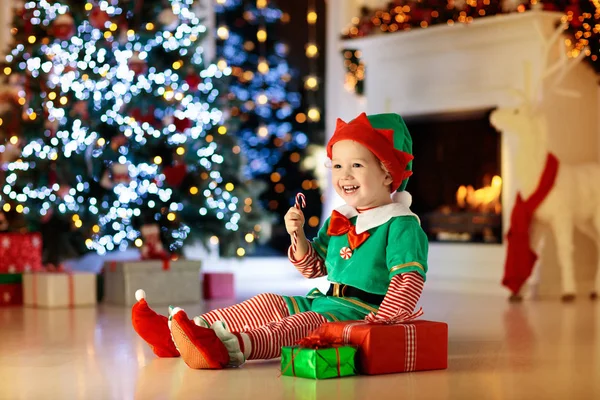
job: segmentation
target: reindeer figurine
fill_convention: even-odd
[[[543,251],[545,241],[540,228],[546,225],[554,236],[561,278],[562,301],[574,301],[576,293],[576,286],[574,270],[574,230],[577,229],[594,240],[600,253],[600,164],[596,163],[573,165],[560,162],[553,186],[534,212],[531,229],[532,247],[538,255]],[[518,172],[517,183],[519,191],[523,199],[528,199],[538,186],[542,173],[545,169],[548,154],[547,141],[547,122],[535,98],[547,77],[562,68],[561,73],[552,86],[556,86],[569,70],[583,58],[583,52],[567,66],[567,59],[564,49],[561,49],[561,58],[540,77],[539,90],[531,90],[531,81],[528,67],[525,72],[525,92],[512,89],[522,100],[519,106],[512,108],[498,108],[491,114],[490,121],[499,131],[515,135],[518,141],[517,152],[515,156],[515,167]],[[600,289],[600,255],[597,263],[595,284],[590,298],[596,299]],[[544,56],[556,40],[560,38],[565,26],[561,25],[545,45]],[[539,260],[529,281],[532,291],[539,285]],[[573,92],[555,89],[564,95],[577,96]],[[511,300],[521,300],[521,293],[513,293]],[[542,64],[545,69],[546,59]]]

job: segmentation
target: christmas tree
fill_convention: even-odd
[[[316,234],[322,209],[321,192],[312,170],[302,167],[309,143],[321,143],[321,140],[308,136],[307,131],[320,120],[320,111],[315,107],[304,113],[303,95],[299,91],[303,79],[288,63],[289,47],[279,39],[278,27],[290,21],[290,15],[283,12],[273,0],[218,0],[215,9],[217,16],[217,54],[221,64],[232,68],[233,79],[230,86],[229,99],[241,101],[240,106],[231,109],[230,129],[236,132],[247,161],[244,171],[246,177],[251,178],[261,188],[261,199],[264,206],[276,215],[274,223],[272,246],[284,251],[290,243],[284,228],[283,217],[294,201],[296,193],[303,192],[307,198],[307,207],[304,211],[307,223],[305,227],[308,236]],[[314,44],[306,48],[307,56],[316,57],[318,50]],[[306,83],[305,87],[314,89],[318,82],[314,78]]]
[[[3,96],[12,102],[1,117],[0,144],[11,159],[5,157],[6,175],[0,195],[0,207],[8,213],[22,213],[31,229],[43,231],[46,262],[59,262],[92,249],[100,254],[134,245],[143,249],[152,244],[151,253],[163,244],[170,253],[179,253],[186,239],[194,237],[213,242],[219,241],[222,254],[243,256],[261,229],[257,224],[262,212],[242,175],[241,148],[224,124],[222,86],[232,69],[206,63],[202,42],[208,32],[199,17],[203,12],[201,2],[192,0],[148,1],[135,0],[89,1],[40,1],[29,1],[16,9],[12,31],[13,43],[2,68],[8,88]],[[160,235],[160,242],[150,241]]]

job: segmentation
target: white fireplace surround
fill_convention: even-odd
[[[467,112],[519,104],[504,88],[523,88],[524,62],[531,62],[533,79],[538,79],[541,71],[542,42],[536,31],[535,23],[550,37],[561,14],[536,11],[487,17],[475,20],[472,24],[453,26],[441,25],[428,28],[343,41],[337,39],[345,21],[341,19],[353,13],[347,9],[352,2],[329,0],[329,7],[340,11],[328,19],[327,92],[327,133],[333,133],[336,118],[351,119],[363,111],[369,113],[396,112],[405,117],[423,115]],[[596,161],[600,153],[598,113],[599,109],[597,79],[589,66],[582,63],[574,68],[564,80],[562,85],[581,92],[581,98],[575,101],[545,89],[540,103],[549,123],[549,147],[564,162]],[[455,290],[479,291],[489,293],[507,293],[500,285],[505,255],[505,245],[432,243],[430,247],[428,285]],[[515,178],[519,172],[510,167],[515,143],[508,135],[502,134],[503,222],[506,231],[517,190]],[[359,49],[366,67],[365,94],[361,97],[348,93],[343,86],[344,71],[341,50],[346,48]],[[591,266],[595,263],[594,250],[584,249],[580,251],[581,263]],[[551,266],[554,257],[553,253],[541,258],[544,265]],[[329,202],[330,210],[336,202]],[[550,58],[559,56],[557,51]]]

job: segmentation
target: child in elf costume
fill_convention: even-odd
[[[332,183],[346,204],[333,212],[312,242],[308,241],[303,232],[304,217],[300,209],[290,208],[285,217],[286,229],[291,236],[298,235],[295,253],[290,246],[287,257],[306,278],[328,276],[331,286],[325,295],[315,288],[306,296],[284,296],[272,294],[261,294],[234,306],[211,311],[190,320],[184,311],[178,308],[172,309],[168,320],[149,309],[142,290],[137,292],[138,303],[134,305],[132,315],[134,328],[159,357],[181,356],[189,367],[199,369],[216,369],[243,365],[246,360],[274,358],[280,356],[282,346],[292,345],[325,322],[344,320],[384,321],[409,316],[414,310],[421,294],[427,271],[428,241],[417,216],[410,211],[410,195],[403,190],[411,173],[412,141],[402,118],[395,114],[382,114],[367,117],[364,113],[349,123],[338,120],[335,132],[327,146],[327,153],[332,162]]]

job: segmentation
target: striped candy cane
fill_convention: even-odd
[[[295,202],[295,208],[299,210],[306,207],[306,201],[305,197],[303,193],[299,193],[296,195]],[[297,232],[294,232],[293,237],[292,245],[292,249],[294,254],[296,253],[298,240],[297,237]]]

